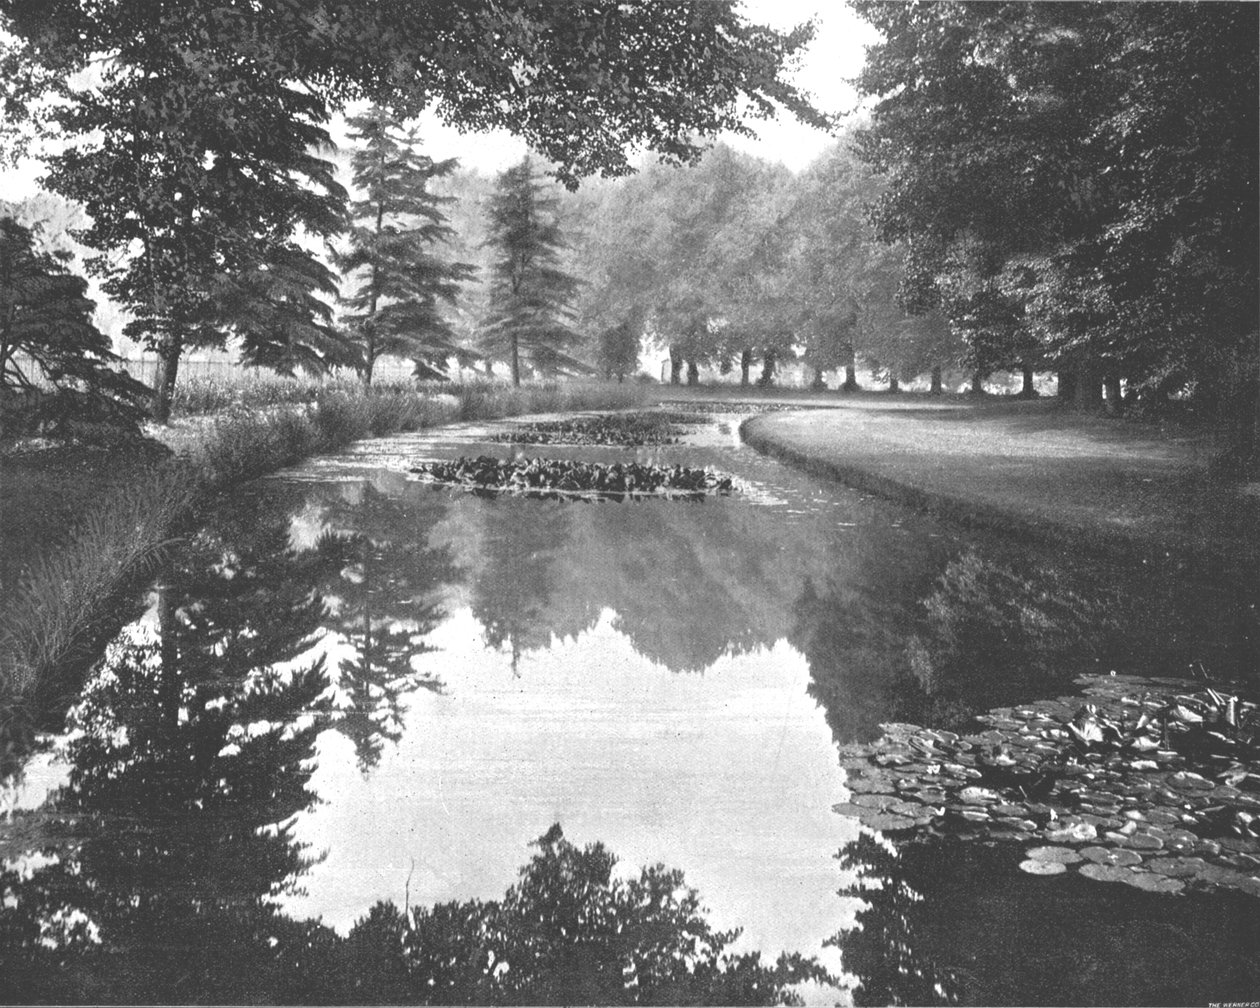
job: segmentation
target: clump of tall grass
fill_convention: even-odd
[[[109,600],[116,598],[121,588],[159,563],[174,529],[191,508],[200,490],[195,474],[185,465],[170,462],[158,468],[144,484],[117,489],[83,519],[63,549],[41,557],[24,577],[0,627],[0,702],[28,694],[45,673],[66,663],[85,642]]]
[[[27,574],[15,598],[4,607],[0,633],[0,713],[31,694],[40,682],[63,668],[90,636],[121,591],[160,561],[176,530],[189,520],[197,505],[236,483],[279,469],[316,452],[336,450],[360,438],[422,429],[457,420],[484,420],[527,413],[627,407],[641,402],[643,392],[634,386],[572,386],[559,383],[518,388],[487,383],[441,384],[418,390],[412,385],[387,385],[365,392],[359,386],[344,383],[321,387],[312,403],[275,405],[251,411],[232,410],[211,425],[185,457],[160,465],[142,485],[125,488],[105,498],[70,535],[66,547],[42,559]]]

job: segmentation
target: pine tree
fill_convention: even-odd
[[[86,297],[87,281],[66,270],[63,257],[38,250],[33,232],[10,216],[0,216],[0,429],[54,419],[101,420],[130,425],[143,414],[142,400],[148,390],[114,365],[120,360],[112,351],[108,338],[95,327],[92,318],[94,303]],[[48,383],[57,390],[50,396],[45,389]]]
[[[455,356],[465,363],[473,356],[458,344],[454,331],[441,312],[439,301],[454,304],[462,282],[474,275],[473,265],[448,261],[435,254],[434,247],[455,235],[440,207],[454,200],[429,191],[429,180],[448,176],[456,166],[455,159],[436,161],[420,153],[415,130],[403,131],[400,121],[379,106],[349,121],[351,138],[361,143],[353,157],[354,184],[365,196],[351,204],[350,249],[336,260],[343,272],[362,272],[361,282],[344,302],[353,312],[348,317],[365,384],[370,385],[375,363],[384,353],[414,360],[417,375],[444,377],[448,359]]]
[[[495,252],[490,281],[490,312],[482,327],[481,347],[487,357],[507,357],[515,386],[520,384],[522,359],[543,374],[588,370],[571,354],[582,337],[570,326],[574,316],[571,304],[581,282],[560,268],[561,254],[566,247],[557,217],[558,199],[547,193],[534,174],[529,157],[499,175],[497,190],[490,202],[487,245]]]

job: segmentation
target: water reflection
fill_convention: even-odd
[[[429,548],[418,531],[440,518],[441,503],[431,497],[429,514],[367,485],[341,487],[339,493],[322,496],[317,516],[322,529],[315,551],[336,554],[340,563],[322,583],[329,614],[324,624],[337,638],[336,682],[341,697],[336,729],[354,742],[360,765],[366,771],[378,763],[385,744],[399,741],[402,733],[402,700],[419,688],[438,689],[438,679],[417,670],[415,660],[432,649],[424,640],[444,617],[439,590],[455,576],[446,550]]]
[[[997,852],[918,846],[895,851],[830,811],[844,784],[834,745],[873,738],[886,720],[956,728],[984,709],[1062,693],[1082,671],[1137,666],[1154,673],[1193,659],[1240,669],[1255,657],[1254,611],[1228,587],[1192,586],[1001,546],[812,481],[726,447],[706,446],[758,492],[692,506],[483,499],[417,484],[387,469],[265,483],[212,518],[157,582],[150,614],[113,646],[70,711],[65,785],[44,804],[5,821],[0,955],[7,996],[29,1000],[391,1001],[440,996],[456,1000],[765,1000],[801,971],[742,959],[755,950],[801,949],[837,970],[832,934],[865,1002],[1036,1001],[1044,981],[1048,1000],[1100,999],[1054,975],[1075,957],[1101,964],[1136,954],[1138,910],[1219,948],[1191,975],[1228,974],[1236,938],[1193,931],[1195,913],[1016,874]],[[545,837],[517,885],[499,900],[530,838],[558,818],[582,839],[600,838],[638,863],[679,863],[713,902],[710,919],[663,868],[631,881],[605,874],[606,852]],[[33,720],[6,716],[8,753],[27,755]],[[1153,939],[1161,957],[1184,954],[1178,930]],[[842,842],[845,889],[838,900],[832,851]],[[1089,947],[1071,915],[1098,915]],[[580,918],[595,945],[566,944]],[[1155,1000],[1166,988],[1119,971]],[[705,464],[685,445],[660,456]],[[1050,967],[1025,961],[1040,939]],[[1129,1003],[1118,983],[1096,989]],[[883,884],[851,889],[854,873]]]
[[[856,1005],[914,1004],[1027,1005],[1122,1004],[1170,1005],[1244,1000],[1255,995],[1260,975],[1254,952],[1260,945],[1260,921],[1253,898],[1235,894],[1159,896],[1120,885],[1099,885],[1079,876],[1033,877],[1013,868],[1024,855],[1022,846],[940,842],[890,842],[866,835],[845,846],[837,856],[844,875],[858,874],[858,881],[840,890],[865,901],[854,926],[831,939],[842,951],[846,971],[859,980],[852,991]],[[984,879],[1001,879],[1001,886],[983,884]]]
[[[68,715],[67,779],[42,808],[10,817],[3,874],[4,906],[1,915],[6,996],[18,1000],[197,1001],[213,990],[221,1000],[249,1000],[276,970],[274,947],[295,939],[296,926],[278,913],[274,897],[308,868],[311,854],[292,838],[292,819],[315,800],[309,784],[314,740],[328,714],[328,676],[320,657],[310,655],[326,611],[316,587],[337,559],[322,548],[301,554],[288,549],[286,515],[225,514],[221,525],[201,532],[160,582],[152,621],[133,627],[109,648]]]

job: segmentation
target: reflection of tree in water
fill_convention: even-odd
[[[1169,1005],[1249,999],[1260,984],[1260,966],[1253,953],[1260,944],[1260,921],[1253,898],[1237,894],[1190,895],[1171,898],[1121,885],[1096,883],[1074,873],[1049,878],[1030,876],[1015,869],[1023,848],[932,842],[907,843],[894,850],[865,834],[839,852],[841,868],[859,873],[858,883],[841,891],[865,900],[854,927],[829,941],[842,951],[845,971],[859,977],[853,996],[858,1005],[911,1004],[1121,1004]]]
[[[1066,685],[1075,676],[1090,670],[1107,623],[1098,604],[1072,588],[1061,574],[1047,567],[1022,572],[969,551],[947,563],[935,579],[922,567],[864,573],[845,589],[831,584],[824,591],[809,582],[795,606],[796,622],[790,640],[808,656],[812,677],[811,692],[826,709],[833,732],[840,742],[875,738],[880,721],[901,720],[929,726],[957,728],[979,711],[1033,697]]]
[[[771,517],[757,509],[705,501],[701,506],[660,502],[582,506],[561,502],[498,500],[478,503],[479,563],[473,574],[473,609],[493,646],[510,645],[515,655],[591,628],[605,609],[615,613],[613,627],[628,636],[636,652],[674,671],[702,671],[723,656],[773,644],[785,635],[788,623],[782,599],[793,595],[809,565],[826,566],[817,542],[766,526]]]
[[[391,904],[379,904],[355,928],[345,945],[350,971],[358,980],[353,1001],[467,1004],[773,1004],[785,997],[787,984],[830,979],[815,961],[785,954],[774,966],[763,966],[758,954],[733,955],[726,950],[739,933],[714,931],[705,918],[696,892],[686,886],[681,873],[656,865],[627,880],[613,877],[615,858],[599,843],[580,849],[564,839],[557,825],[535,843],[539,850],[501,901],[439,904],[406,917]]]
[[[479,543],[480,565],[472,581],[472,612],[484,627],[487,643],[493,648],[509,647],[514,665],[524,651],[548,647],[553,634],[561,637],[580,632],[593,624],[599,612],[584,606],[575,624],[563,625],[548,612],[557,588],[555,565],[558,553],[564,549],[569,537],[571,506],[562,501],[527,501],[522,508],[518,502],[495,499],[479,502],[482,537]]]
[[[159,593],[156,642],[125,637],[111,647],[70,714],[69,782],[35,818],[44,824],[36,839],[4,870],[3,948],[6,994],[19,1000],[195,1000],[214,989],[221,1000],[247,1000],[276,973],[275,949],[295,941],[295,925],[276,914],[271,897],[304,871],[309,858],[292,839],[287,823],[314,800],[308,787],[314,739],[326,718],[328,679],[319,660],[302,663],[320,628],[325,606],[314,589],[329,558],[319,551],[300,555],[288,550],[286,522],[227,512],[213,531],[202,531],[166,575]]]
[[[336,671],[337,684],[346,699],[335,727],[354,742],[362,767],[376,765],[385,741],[396,742],[402,736],[401,709],[403,698],[418,688],[438,689],[440,683],[412,668],[412,659],[433,649],[422,640],[438,625],[444,613],[438,603],[438,592],[454,575],[447,550],[429,548],[424,532],[440,519],[441,504],[430,494],[423,505],[412,499],[390,497],[365,484],[351,501],[340,495],[323,501],[322,519],[335,533],[331,543],[326,537],[320,548],[337,550],[343,562],[325,583],[331,611],[328,623],[354,651],[353,657],[340,662]]]

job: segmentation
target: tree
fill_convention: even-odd
[[[144,387],[114,365],[119,362],[107,339],[92,322],[93,302],[86,297],[87,281],[66,270],[66,256],[38,251],[33,232],[10,216],[0,216],[0,396],[0,433],[65,416],[102,420],[133,426],[143,414]],[[51,396],[43,390],[48,382],[56,390]]]
[[[454,199],[430,192],[430,181],[449,176],[457,164],[453,159],[437,162],[419,152],[415,129],[403,132],[400,121],[379,105],[364,115],[350,118],[351,138],[361,142],[353,157],[354,186],[365,195],[351,204],[350,248],[336,257],[337,266],[344,272],[362,274],[356,290],[343,301],[354,311],[347,318],[362,358],[361,368],[365,385],[370,385],[375,362],[383,353],[414,360],[418,375],[445,376],[448,358],[469,359],[440,309],[440,302],[454,303],[462,282],[472,276],[475,268],[466,263],[445,261],[434,249],[453,235],[441,207]]]
[[[310,235],[327,237],[342,228],[344,195],[326,163],[308,152],[327,141],[320,102],[278,79],[260,62],[266,47],[263,42],[193,58],[171,25],[145,25],[104,69],[102,86],[60,109],[58,120],[67,135],[88,137],[50,160],[49,184],[56,192],[82,203],[93,221],[80,240],[98,253],[87,265],[104,279],[104,290],[134,315],[124,332],[144,341],[160,355],[153,410],[156,419],[166,420],[181,357],[188,346],[221,346],[234,325],[245,342],[247,360],[319,369],[341,360],[314,290],[331,282],[329,273],[292,239],[299,224]],[[217,24],[215,11],[185,14],[183,28],[195,34],[212,32]]]
[[[864,93],[878,98],[862,154],[890,182],[877,216],[881,236],[930,250],[922,265],[964,296],[996,286],[1019,294],[1027,329],[1009,328],[1016,341],[1034,335],[1047,359],[1076,374],[1081,399],[1092,408],[1104,376],[1160,396],[1170,388],[1194,387],[1197,399],[1233,434],[1235,459],[1255,458],[1258,314],[1255,293],[1260,252],[1257,195],[1257,9],[1251,5],[1167,4],[1104,5],[1035,3],[896,5],[860,2],[856,8],[883,33],[858,83]]]
[[[133,329],[159,351],[162,363],[154,410],[165,418],[181,352],[189,345],[218,343],[231,320],[216,301],[215,282],[265,268],[271,248],[285,246],[297,226],[317,237],[339,230],[342,193],[309,149],[327,140],[320,127],[332,112],[355,98],[378,102],[404,118],[432,105],[446,122],[464,129],[511,129],[556,164],[556,175],[572,187],[583,174],[629,172],[626,146],[645,146],[679,162],[695,158],[707,138],[726,128],[747,135],[746,114],[769,115],[780,106],[819,126],[827,121],[780,75],[813,33],[807,25],[785,33],[744,22],[729,2],[598,4],[579,9],[515,2],[425,6],[393,1],[367,6],[324,0],[298,6],[205,5],[187,0],[157,6],[136,0],[100,7],[69,0],[3,0],[0,92],[10,156],[20,147],[23,134],[54,123],[70,149],[54,161],[48,182],[57,193],[84,203],[95,222],[86,235],[112,296],[135,310]]]
[[[637,325],[634,319],[624,319],[620,322],[600,332],[597,339],[596,366],[604,375],[606,379],[610,379],[615,375],[619,382],[624,381],[626,375],[637,369],[642,332],[641,320]]]
[[[574,316],[572,304],[580,282],[558,266],[565,244],[557,216],[558,199],[546,193],[535,174],[529,157],[499,175],[498,188],[488,207],[488,244],[496,256],[491,268],[490,313],[483,326],[482,347],[487,356],[502,354],[509,359],[513,383],[520,386],[522,360],[544,374],[585,367],[572,355],[582,337],[569,326]]]

